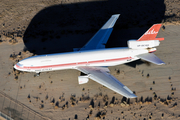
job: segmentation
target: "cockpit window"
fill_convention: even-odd
[[[17,63],[18,66],[23,67],[23,64]]]

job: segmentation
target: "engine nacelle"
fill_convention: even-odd
[[[88,75],[84,76],[78,76],[78,83],[80,84],[84,84],[88,82],[89,80]]]
[[[153,40],[143,41],[129,40],[127,43],[129,48],[136,49],[148,48],[152,48],[153,47],[159,46],[160,43],[159,40]]]

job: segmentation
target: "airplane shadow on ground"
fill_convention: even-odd
[[[23,39],[26,49],[33,53],[38,55],[42,54],[59,53],[64,52],[68,52],[73,50],[73,48],[77,48],[81,47],[98,31],[113,14],[121,14],[119,18],[114,27],[114,29],[106,45],[107,48],[116,47],[126,47],[128,39],[138,39],[148,28],[154,24],[159,23],[165,18],[164,14],[166,8],[163,0],[147,0],[143,1],[139,0],[130,0],[126,1],[122,0],[112,0],[110,1],[100,1],[82,2],[67,4],[63,4],[51,6],[44,9],[37,13],[34,17],[25,31]]]

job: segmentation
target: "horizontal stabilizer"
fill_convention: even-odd
[[[164,62],[155,55],[152,53],[144,53],[146,54],[137,55],[137,57],[149,62],[159,65],[166,64]]]
[[[160,41],[164,40],[164,38],[155,38],[155,40],[159,40]]]

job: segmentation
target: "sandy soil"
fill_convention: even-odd
[[[0,26],[1,33],[0,42],[0,90],[14,99],[19,101],[28,107],[47,118],[55,120],[60,119],[110,119],[122,119],[126,120],[133,119],[148,120],[152,119],[156,120],[165,119],[165,120],[180,119],[180,112],[179,108],[180,100],[179,98],[180,94],[180,84],[179,80],[180,74],[180,66],[179,62],[180,58],[179,50],[180,52],[179,41],[180,35],[179,16],[179,7],[180,3],[176,0],[172,1],[168,0],[163,1],[163,5],[166,9],[162,12],[159,21],[154,20],[154,22],[158,22],[164,25],[159,32],[158,37],[164,37],[165,39],[157,49],[156,55],[166,63],[166,65],[159,66],[147,63],[136,62],[136,67],[132,67],[128,65],[122,65],[110,67],[111,73],[113,75],[129,88],[137,94],[138,98],[127,100],[120,95],[91,80],[87,84],[79,85],[77,78],[80,74],[80,72],[75,70],[65,70],[41,73],[40,77],[34,77],[34,73],[29,73],[14,71],[13,65],[22,59],[33,55],[46,53],[70,51],[73,47],[82,47],[100,26],[116,11],[121,12],[117,8],[120,6],[115,6],[115,1],[110,2],[114,7],[101,17],[96,20],[96,18],[101,12],[93,13],[94,11],[88,13],[91,17],[85,17],[84,20],[68,25],[70,23],[58,24],[58,21],[52,21],[55,23],[48,23],[53,20],[51,19],[39,25],[38,29],[34,30],[36,32],[30,32],[34,25],[33,21],[38,22],[39,15],[42,19],[44,16],[38,12],[48,9],[49,6],[67,4],[82,3],[74,5],[78,8],[68,7],[63,9],[77,10],[76,15],[81,17],[74,17],[74,21],[78,20],[83,16],[87,16],[89,15],[84,15],[82,11],[78,12],[79,7],[88,7],[88,4],[78,1],[47,1],[25,2],[19,0],[18,2],[12,2],[1,1],[0,8]],[[138,18],[136,19],[143,22],[134,24],[130,18],[122,16],[117,22],[117,26],[113,32],[108,42],[107,47],[125,46],[128,39],[137,38],[146,31],[150,24],[148,20],[143,21]],[[107,2],[96,2],[92,5],[96,5],[95,9],[99,10],[98,5],[103,5],[110,9]],[[56,32],[51,32],[40,34],[39,30],[46,29],[47,32],[54,27]],[[46,23],[52,25],[53,27],[46,26],[41,29],[41,25],[46,25]],[[122,24],[127,20],[128,25],[124,26]],[[2,106],[3,100],[0,95],[0,102]],[[4,107],[0,107],[1,112],[6,108]],[[61,23],[63,18],[57,18]],[[150,20],[151,17],[143,16]],[[121,11],[128,16],[127,12]],[[48,37],[48,39],[44,39],[43,36]],[[134,6],[134,2],[129,2]],[[121,70],[118,75],[117,70]],[[57,34],[58,29],[61,33]],[[26,119],[21,116],[18,118]],[[99,24],[98,20],[103,22]],[[147,5],[149,3],[144,3],[142,4]],[[58,25],[59,29],[54,26]],[[103,6],[102,10],[106,10]],[[51,45],[48,49],[47,45]],[[87,25],[89,21],[91,24]],[[12,107],[8,102],[7,104]],[[141,4],[140,2],[135,4]],[[93,20],[95,21],[93,26]]]

